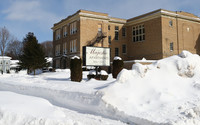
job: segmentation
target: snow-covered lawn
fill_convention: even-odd
[[[19,125],[24,122],[32,124],[46,124],[68,124],[96,124],[127,124],[125,123],[144,125],[200,125],[200,58],[198,55],[192,54],[184,50],[181,54],[160,60],[150,65],[134,64],[132,70],[122,70],[117,79],[113,79],[110,74],[107,81],[99,81],[92,79],[88,81],[86,76],[89,72],[83,72],[83,80],[79,83],[70,81],[70,72],[68,69],[64,70],[58,70],[54,73],[45,73],[35,76],[26,75],[26,71],[22,71],[17,74],[13,73],[9,74],[0,75],[0,124],[6,125],[9,124],[14,124]]]

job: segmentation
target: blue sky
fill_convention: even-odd
[[[70,15],[76,12],[77,10],[82,9],[94,11],[107,13],[113,17],[117,17],[127,19],[149,12],[160,8],[175,11],[184,11],[195,14],[200,17],[200,0],[0,0],[0,27],[6,27],[18,40],[22,41],[25,36],[28,32],[33,32],[37,38],[40,43],[47,40],[52,40],[52,32],[51,28],[53,24]]]

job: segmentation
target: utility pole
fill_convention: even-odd
[[[4,59],[3,55],[2,53],[2,61],[1,64],[2,64],[1,68],[2,66],[1,73],[3,76],[4,65],[3,67],[4,61],[3,57]]]

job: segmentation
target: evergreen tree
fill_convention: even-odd
[[[27,71],[28,75],[31,71],[34,71],[34,76],[35,74],[35,70],[38,69],[43,68],[46,64],[45,54],[43,50],[41,45],[38,42],[38,41],[34,35],[34,33],[29,32],[26,36],[26,38],[24,38],[23,43],[23,53],[20,57],[21,64],[20,62],[20,64],[22,68],[26,68],[28,72]]]

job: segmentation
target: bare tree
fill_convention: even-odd
[[[53,51],[52,53],[53,49],[53,45],[52,41],[46,41],[42,43],[41,44],[45,53],[45,56],[50,57],[54,56],[53,55]]]
[[[11,40],[11,36],[9,32],[6,28],[7,27],[2,27],[4,28],[0,28],[0,47],[1,55],[4,56],[5,52],[5,50]]]
[[[13,40],[15,41],[11,41],[8,45],[6,49],[6,52],[5,52],[7,56],[13,57],[11,58],[13,59],[19,59],[19,56],[22,55],[23,43],[17,40]]]

